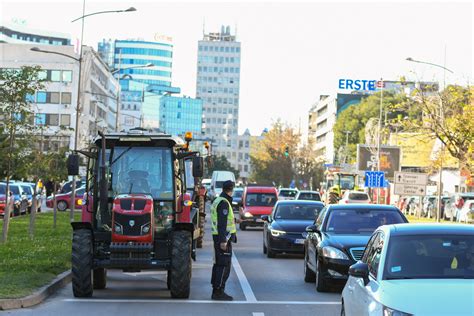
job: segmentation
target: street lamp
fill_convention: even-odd
[[[439,166],[439,178],[438,199],[437,222],[441,222],[442,193],[442,180],[443,160],[444,146],[443,142],[441,142]],[[448,71],[451,73],[455,73],[454,72],[444,66],[437,64],[429,62],[422,61],[416,60],[410,57],[407,57],[406,60],[411,62],[425,64],[433,66],[438,67],[444,70],[443,86],[444,90],[446,88],[445,77],[445,72]],[[440,105],[440,117],[441,121],[444,121],[444,118],[442,106],[442,100],[441,98]]]

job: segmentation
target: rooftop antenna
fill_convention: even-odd
[[[235,22],[235,32],[234,30],[235,36],[236,41],[237,39],[237,22]]]
[[[203,38],[205,35],[205,18],[203,18]]]

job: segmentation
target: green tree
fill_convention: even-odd
[[[225,156],[221,155],[222,156],[213,156],[210,163],[208,163],[208,167],[205,170],[205,176],[209,178],[212,176],[213,171],[220,170],[228,171],[233,172],[237,180],[240,176],[240,174],[238,170],[234,169],[228,160]]]
[[[19,69],[9,70],[4,69],[0,71],[0,135],[2,135],[2,146],[7,148],[6,155],[4,150],[0,151],[4,154],[0,157],[0,161],[6,161],[6,167],[4,175],[7,181],[7,195],[9,191],[9,183],[11,176],[11,172],[21,165],[21,160],[29,155],[30,149],[15,144],[15,138],[28,139],[27,132],[32,128],[32,118],[31,101],[30,96],[34,95],[36,91],[43,87],[42,81],[39,77],[39,73],[41,69],[39,66],[24,66]],[[8,237],[9,217],[11,207],[7,207],[4,218],[2,237],[2,242],[6,242]]]
[[[357,144],[365,144],[365,127],[370,118],[378,118],[380,111],[380,91],[372,95],[362,99],[359,104],[351,106],[342,112],[338,114],[336,123],[334,127],[334,145],[336,153],[341,149],[348,155],[347,162],[354,163],[356,159],[356,154]],[[417,117],[417,111],[409,108],[401,108],[400,105],[406,103],[408,99],[404,94],[395,93],[390,91],[383,91],[383,121],[387,115],[387,122],[399,117],[409,115],[407,116]],[[383,143],[389,135],[386,133],[381,135],[384,136]],[[345,148],[346,142],[346,137],[348,137],[348,149]],[[336,161],[339,163],[342,161]]]

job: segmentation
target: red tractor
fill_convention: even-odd
[[[105,289],[107,269],[118,269],[128,272],[137,272],[147,269],[168,271],[167,284],[173,298],[189,298],[192,265],[200,233],[200,217],[199,203],[192,202],[200,200],[200,183],[203,173],[203,160],[199,153],[189,151],[190,133],[186,134],[186,143],[180,138],[160,133],[154,133],[139,128],[125,132],[102,135],[97,138],[88,151],[79,151],[87,157],[87,178],[81,222],[73,222],[72,261],[72,283],[74,297],[91,297],[94,289]],[[69,173],[73,175],[78,172],[78,160],[76,155],[68,166]]]

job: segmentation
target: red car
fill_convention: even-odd
[[[242,197],[241,207],[239,212],[241,221],[239,225],[241,230],[245,230],[247,226],[259,227],[263,227],[264,222],[261,218],[262,215],[270,215],[278,199],[278,193],[276,188],[272,187],[259,187],[246,187]]]
[[[56,195],[57,205],[58,210],[61,211],[66,211],[69,207],[70,203],[70,199],[71,193],[69,192],[70,193],[65,193]],[[81,209],[82,207],[83,198],[85,190],[85,188],[80,188],[76,190],[75,201],[75,209]],[[48,208],[53,208],[54,204],[54,201],[53,196],[51,196],[47,198],[46,204]]]

